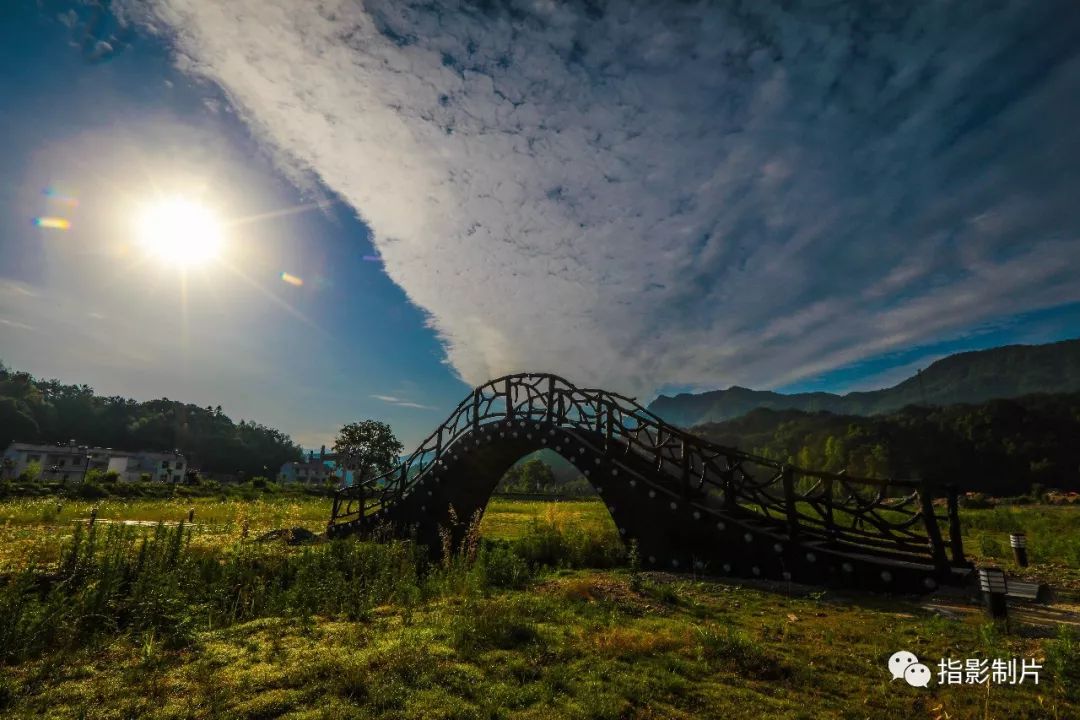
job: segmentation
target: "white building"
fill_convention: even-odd
[[[141,451],[136,453],[115,453],[109,457],[108,470],[115,470],[123,480],[136,481],[140,479],[145,475],[149,475],[151,480],[163,482],[182,482],[187,466],[184,456],[177,452],[163,452]]]
[[[296,482],[308,484],[313,483],[320,484],[337,475],[334,460],[336,456],[327,454],[323,445],[317,458],[313,451],[309,451],[307,460],[298,462],[288,462],[282,465],[277,478],[279,482]]]
[[[115,471],[123,481],[139,481],[144,474],[157,481],[180,482],[184,476],[187,466],[184,456],[178,452],[120,451],[107,448],[81,446],[71,442],[66,445],[47,445],[15,442],[8,447],[3,456],[3,473],[10,478],[18,477],[32,462],[40,466],[42,479],[81,482],[89,470]]]

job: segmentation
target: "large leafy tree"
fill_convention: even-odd
[[[550,467],[539,458],[530,458],[526,462],[516,465],[507,475],[516,470],[517,492],[549,492],[555,490],[555,477]]]
[[[34,437],[38,434],[39,428],[30,410],[16,399],[8,397],[0,397],[0,448],[5,448],[12,442],[23,438]]]
[[[397,462],[404,448],[394,434],[390,426],[384,422],[373,420],[365,420],[345,425],[339,433],[332,448],[338,456],[338,462],[343,468],[352,472],[355,481],[368,479],[388,470]]]

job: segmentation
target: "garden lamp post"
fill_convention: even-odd
[[[1018,566],[1023,567],[1028,567],[1028,556],[1026,542],[1026,535],[1024,532],[1010,533],[1010,544],[1012,548],[1015,560]]]
[[[1007,581],[1004,573],[1000,568],[992,567],[979,568],[979,581],[987,613],[992,619],[999,620],[1007,618]]]

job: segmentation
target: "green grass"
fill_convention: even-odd
[[[1080,507],[1045,505],[1000,505],[991,509],[961,509],[961,523],[966,554],[981,563],[998,565],[1012,573],[1055,585],[1070,594],[1080,593]],[[1025,570],[1015,564],[1009,541],[1009,533],[1026,532],[1030,567]]]
[[[480,530],[486,538],[510,539],[522,536],[534,522],[550,523],[562,528],[576,527],[583,531],[598,534],[606,533],[615,534],[616,528],[602,501],[597,499],[569,500],[554,502],[512,500],[496,498],[491,501],[485,513]]]
[[[21,525],[67,525],[73,520],[87,518],[96,506],[98,519],[177,522],[188,518],[189,510],[195,509],[195,522],[239,527],[245,519],[260,527],[282,526],[287,523],[324,528],[329,516],[332,501],[326,498],[270,497],[252,500],[206,498],[77,500],[50,498],[24,498],[0,502],[0,524]]]
[[[1080,594],[1080,507],[1045,505],[1000,505],[991,509],[961,509],[962,535],[966,556],[980,564],[996,564],[1019,576],[1035,581],[1051,583],[1067,595]],[[601,500],[594,499],[548,503],[544,502],[493,500],[483,520],[482,531],[486,537],[507,538],[520,537],[534,522],[553,524],[565,530],[578,531],[617,543],[616,529]],[[1015,564],[1009,541],[1009,533],[1023,531],[1027,534],[1030,568],[1020,568]]]
[[[98,524],[91,534],[67,524],[90,507],[64,509],[51,517],[48,506],[22,501],[0,503],[0,526],[24,553],[7,555],[10,568],[27,570],[0,586],[0,717],[111,718],[761,718],[1080,718],[1080,645],[1075,635],[1002,634],[975,614],[953,619],[931,614],[910,600],[817,593],[806,596],[627,569],[625,552],[601,502],[492,502],[480,528],[485,540],[467,553],[433,565],[407,541],[380,543],[346,540],[295,547],[242,540],[239,525],[247,518],[251,532],[277,526],[324,527],[328,502],[277,499],[262,503],[166,502],[102,503],[98,518],[179,521],[194,504],[196,528],[151,528]],[[884,663],[900,648],[915,652],[934,669],[938,658],[996,657],[1046,660],[1041,684],[917,688],[890,682]],[[1072,530],[1076,515],[964,511],[969,543],[1013,529],[1008,523],[1023,520],[1031,540]],[[1049,563],[1064,563],[1068,545],[1046,543]]]
[[[973,550],[983,556],[1004,560],[1012,558],[1012,551],[1009,545],[1009,534],[1013,532],[1026,532],[1030,559],[1033,563],[1059,562],[1080,568],[1080,508],[1065,506],[1031,505],[1015,506],[1000,505],[994,508],[961,511],[961,520],[966,540]]]
[[[27,498],[0,501],[0,574],[31,560],[56,561],[60,542],[70,539],[72,521],[87,518],[95,505],[100,519],[175,523],[187,519],[190,508],[196,509],[192,540],[195,546],[212,547],[228,545],[240,539],[245,520],[251,537],[276,527],[302,527],[321,533],[329,516],[331,500],[323,498],[269,496],[254,500],[202,498],[154,499],[57,500],[53,498]],[[1066,506],[1028,505],[961,510],[965,552],[976,561],[1001,565],[1010,571],[1040,581],[1051,581],[1071,593],[1080,593],[1080,509]],[[608,547],[595,564],[610,565],[622,559],[616,529],[600,499],[547,502],[494,499],[482,519],[481,532],[485,538],[510,540],[530,533],[536,525],[558,529],[562,537],[583,548],[601,545]],[[1026,570],[1014,566],[1008,533],[1020,530],[1027,532],[1032,567]]]
[[[96,506],[98,520],[178,523],[187,520],[191,509],[195,510],[191,542],[198,547],[224,547],[240,540],[246,521],[250,538],[274,528],[303,527],[316,532],[324,531],[330,512],[331,500],[324,498],[271,497],[249,500],[202,498],[176,499],[107,499],[96,501],[48,498],[24,498],[0,501],[0,573],[9,572],[31,560],[41,563],[57,562],[62,542],[70,541],[74,521],[87,519]]]
[[[123,636],[61,655],[27,661],[8,669],[6,717],[303,718],[758,718],[937,717],[943,708],[951,718],[1073,718],[1080,709],[1067,687],[1044,675],[1041,687],[997,685],[990,687],[958,686],[921,690],[889,682],[884,663],[897,647],[911,648],[924,658],[988,656],[980,625],[930,618],[905,606],[888,609],[663,577],[651,581],[673,586],[676,600],[660,603],[621,572],[572,571],[519,590],[488,591],[472,596],[436,596],[406,608],[396,603],[381,606],[360,622],[320,615],[308,621],[270,616],[215,630],[197,630],[189,646],[176,650],[150,636],[137,642]],[[992,652],[1025,658],[1055,651],[1060,641],[998,640]]]

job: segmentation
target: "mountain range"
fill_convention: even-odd
[[[1012,345],[954,354],[934,362],[924,370],[892,387],[878,390],[853,392],[842,395],[823,392],[784,394],[738,387],[695,394],[685,393],[674,396],[659,395],[647,408],[667,421],[685,427],[737,418],[759,408],[854,415],[874,415],[896,411],[909,405],[949,405],[959,403],[979,403],[994,399],[1018,397],[1038,393],[1080,392],[1080,338],[1041,345]]]

